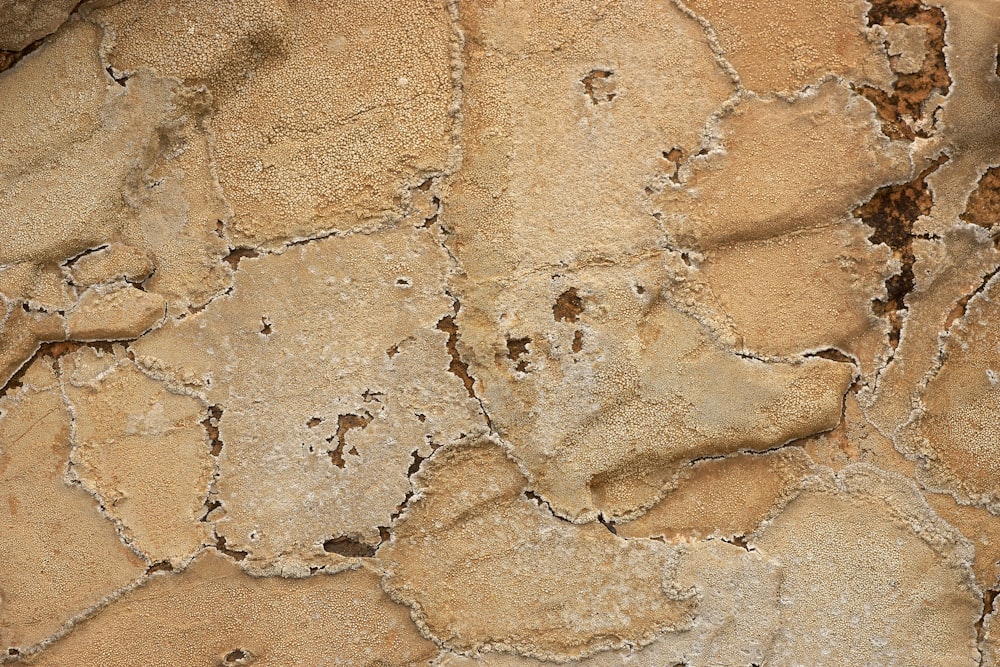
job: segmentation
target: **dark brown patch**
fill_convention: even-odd
[[[210,447],[210,454],[217,457],[221,452],[224,444],[220,439],[219,425],[223,411],[221,407],[217,405],[211,405],[208,409],[208,415],[200,422],[205,429],[209,439]]]
[[[561,321],[573,323],[577,322],[580,316],[584,311],[584,306],[582,298],[578,294],[576,288],[571,287],[560,294],[557,298],[553,307],[553,313],[556,321]]]
[[[229,549],[226,543],[226,538],[218,535],[215,547],[219,552],[231,557],[237,561],[242,561],[247,557],[248,553],[244,551]]]
[[[226,665],[249,665],[252,661],[252,656],[245,650],[237,648],[231,651],[224,656],[223,663]]]
[[[574,353],[579,353],[583,348],[583,335],[582,331],[578,330],[574,332],[574,337],[572,343],[571,348]]]
[[[675,184],[679,184],[681,180],[679,176],[679,169],[684,157],[684,150],[678,147],[674,147],[667,151],[662,151],[662,157],[668,178]]]
[[[44,37],[31,43],[19,51],[0,50],[0,73],[11,68],[27,55],[39,48],[44,41]]]
[[[841,363],[853,364],[854,360],[836,348],[827,348],[804,356],[811,357],[821,358]]]
[[[237,270],[240,261],[245,258],[255,258],[259,256],[259,252],[251,248],[234,248],[223,258],[229,264],[233,270]]]
[[[507,338],[506,342],[508,357],[515,365],[516,371],[525,372],[528,370],[528,360],[521,357],[526,357],[531,354],[527,347],[533,340],[529,337],[521,338]]]
[[[146,576],[150,575],[156,572],[173,572],[173,568],[169,561],[159,561],[149,566],[146,570]]]
[[[983,611],[980,617],[975,623],[975,627],[977,634],[977,641],[982,642],[985,634],[984,630],[985,618],[992,613],[996,606],[996,600],[1000,593],[1000,589],[987,589],[983,591]]]
[[[324,551],[328,553],[335,553],[347,557],[363,557],[368,558],[374,556],[376,549],[372,546],[347,536],[339,536],[339,537],[328,539],[323,544]]]

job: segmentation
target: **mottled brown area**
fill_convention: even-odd
[[[580,316],[584,311],[584,305],[583,300],[579,295],[576,288],[570,288],[559,294],[553,307],[553,314],[556,320],[573,323],[578,321]]]
[[[992,230],[996,226],[1000,226],[1000,167],[995,166],[989,168],[982,176],[976,188],[969,197],[965,210],[961,216],[962,220]]]
[[[923,26],[927,31],[926,47],[927,55],[917,72],[897,72],[890,93],[871,86],[861,86],[858,91],[875,105],[883,124],[883,129],[891,138],[911,140],[917,136],[928,136],[926,131],[913,127],[929,111],[923,108],[924,103],[935,89],[945,95],[953,82],[947,68],[944,54],[946,21],[942,7],[926,5],[920,0],[874,0],[868,12],[869,25],[889,26],[898,23],[915,26]]]
[[[913,227],[918,218],[930,212],[933,202],[925,179],[947,160],[947,156],[942,155],[930,166],[924,170],[911,182],[881,187],[869,200],[854,211],[854,215],[874,229],[869,239],[872,243],[885,245],[892,249],[894,257],[900,262],[900,271],[886,280],[887,298],[874,303],[878,311],[889,316],[893,329],[890,335],[892,344],[898,344],[901,322],[895,313],[906,309],[905,299],[914,287],[913,265],[915,261],[913,249]]]

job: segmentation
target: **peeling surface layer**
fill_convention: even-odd
[[[1000,666],[1000,0],[221,0],[0,0],[0,575],[0,663],[44,665],[544,667]]]

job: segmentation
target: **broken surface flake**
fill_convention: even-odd
[[[447,646],[463,651],[512,651],[547,659],[564,659],[629,644],[642,647],[663,630],[683,628],[690,623],[694,605],[683,592],[674,588],[671,571],[675,557],[668,547],[654,542],[625,542],[598,525],[575,526],[553,517],[546,508],[524,496],[528,482],[502,448],[486,439],[440,449],[416,478],[421,494],[397,526],[394,540],[377,552],[389,571],[385,585],[392,596],[412,606],[418,623]]]

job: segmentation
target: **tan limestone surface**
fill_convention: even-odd
[[[0,663],[46,665],[330,665],[490,667],[1000,666],[1000,0],[343,0],[0,0]]]

